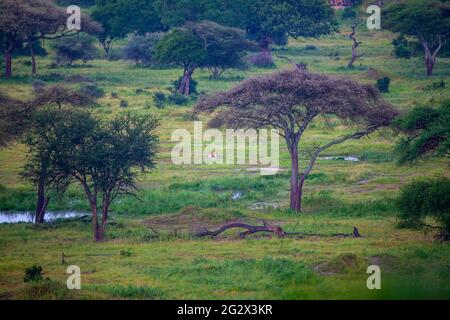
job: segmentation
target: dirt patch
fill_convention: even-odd
[[[218,228],[228,223],[245,223],[255,225],[271,224],[275,224],[279,225],[281,221],[271,221],[248,217],[243,216],[239,211],[214,208],[203,209],[192,207],[186,207],[178,213],[169,215],[157,216],[144,220],[142,224],[156,231],[160,231],[195,234],[206,229],[213,230]]]
[[[363,78],[374,80],[377,80],[386,76],[388,76],[388,74],[384,72],[373,68],[369,68],[363,75]]]
[[[362,261],[358,256],[354,254],[349,253],[347,254],[342,254],[336,257],[331,260],[326,262],[322,262],[318,264],[313,267],[314,271],[315,271],[321,275],[334,275],[357,270],[361,269],[361,265]]]
[[[371,256],[367,258],[368,263],[371,265],[376,265],[380,267],[382,271],[390,272],[398,268],[399,262],[400,264],[400,260],[398,257],[390,255],[379,255],[377,256]]]

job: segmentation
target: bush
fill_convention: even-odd
[[[76,37],[65,37],[57,39],[53,44],[53,46],[56,51],[56,62],[59,64],[63,64],[72,65],[75,60],[81,60],[85,63],[90,60],[92,60],[97,57],[97,49],[94,44],[97,40],[93,37],[82,34]]]
[[[24,282],[36,282],[42,280],[42,267],[38,265],[34,265],[25,269]]]
[[[154,93],[153,97],[155,105],[158,109],[163,109],[166,101],[166,96],[164,92],[157,92],[155,93]]]
[[[270,52],[261,52],[251,55],[248,59],[249,61],[252,65],[263,68],[270,68],[275,66],[275,64],[273,60],[273,58]]]
[[[122,99],[120,102],[120,107],[123,108],[127,108],[129,105],[127,100]]]
[[[154,49],[156,44],[162,37],[162,33],[148,33],[145,35],[133,35],[128,41],[126,45],[123,49],[123,58],[126,60],[130,60],[134,61],[136,65],[151,65],[154,61],[153,57],[154,55]]]
[[[405,227],[423,228],[430,227],[424,222],[427,217],[432,218],[438,223],[438,227],[441,231],[440,236],[443,240],[450,240],[450,179],[441,176],[440,178],[417,180],[403,187],[397,200],[397,205],[401,212],[399,215],[400,222],[400,226]]]
[[[391,79],[388,77],[384,77],[382,78],[377,80],[377,81],[376,85],[380,92],[385,93],[389,92],[389,88]]]
[[[405,58],[410,59],[412,55],[412,50],[407,40],[404,36],[400,36],[392,41],[392,43],[394,47],[394,55],[399,58]]]
[[[352,8],[348,7],[344,9],[342,16],[345,19],[352,19],[357,17],[357,12]]]
[[[36,282],[32,282],[26,286],[23,290],[19,295],[19,299],[40,300],[55,300],[70,299],[74,298],[71,291],[67,289],[66,286],[56,281],[47,278],[42,281]]]
[[[427,90],[432,90],[445,89],[446,87],[446,83],[445,81],[441,79],[440,81],[436,81],[428,85],[423,89]]]
[[[80,88],[80,92],[86,95],[95,99],[97,99],[102,98],[105,94],[104,90],[97,85],[95,84],[87,84],[89,85],[85,85]]]
[[[184,105],[188,103],[188,99],[187,97],[176,92],[175,92],[170,95],[169,94],[168,101],[169,103],[177,105]]]

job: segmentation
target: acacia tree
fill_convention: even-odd
[[[450,101],[438,108],[434,109],[430,107],[418,107],[396,120],[395,126],[408,135],[399,140],[396,149],[399,164],[411,163],[427,155],[433,154],[446,157],[450,160]]]
[[[190,95],[190,85],[194,71],[198,68],[209,68],[212,72],[213,76],[218,77],[228,68],[239,67],[243,64],[242,58],[246,50],[252,50],[256,47],[254,43],[246,39],[243,31],[235,28],[225,27],[210,21],[204,21],[196,23],[186,23],[183,27],[174,30],[159,41],[156,46],[156,58],[164,63],[176,64],[183,67],[183,76],[178,89],[179,94]]]
[[[36,72],[36,64],[33,43],[38,40],[45,39],[54,39],[69,36],[73,36],[82,31],[90,33],[96,33],[101,30],[100,26],[90,20],[88,16],[82,15],[82,30],[69,30],[67,27],[67,21],[68,15],[64,9],[56,6],[51,0],[2,0],[0,3],[0,32],[2,36],[5,65],[5,77],[10,78],[12,71],[12,57],[17,48],[24,43],[28,43],[32,61],[32,70],[33,76]]]
[[[383,10],[383,26],[387,29],[400,34],[416,38],[422,46],[424,51],[424,59],[428,76],[432,76],[435,63],[438,55],[441,50],[450,36],[450,4],[448,1],[430,0],[410,0],[406,1],[402,0],[391,4]]]
[[[158,146],[158,137],[154,134],[159,121],[151,115],[140,116],[127,113],[118,116],[110,122],[101,121],[92,117],[92,115],[78,112],[72,117],[67,119],[62,123],[59,131],[57,151],[51,162],[51,166],[61,175],[81,184],[91,208],[94,240],[103,242],[105,228],[108,221],[109,209],[111,203],[118,195],[132,193],[137,187],[135,181],[137,173],[134,169],[138,168],[142,170],[154,168],[155,164],[155,158]],[[101,209],[101,219],[97,216]]]
[[[362,85],[348,78],[327,76],[298,70],[279,72],[269,75],[247,80],[232,90],[202,99],[196,107],[196,112],[214,112],[210,125],[216,127],[224,125],[235,128],[261,128],[269,126],[279,130],[281,136],[285,139],[291,158],[291,184],[290,209],[301,212],[304,181],[312,170],[317,158],[324,150],[351,139],[359,139],[375,131],[380,127],[389,125],[396,113],[392,106],[382,100],[377,90],[371,86]],[[354,131],[335,139],[317,145],[310,155],[309,163],[301,174],[299,170],[299,144],[304,132],[317,116],[332,115],[342,120],[351,122],[358,126]]]
[[[303,36],[308,37],[315,37],[335,31],[337,25],[333,10],[327,1],[321,0],[236,0],[232,1],[226,0],[192,0],[188,1],[172,0],[155,0],[155,5],[161,17],[162,22],[172,27],[178,27],[189,21],[197,21],[208,20],[216,22],[222,25],[239,28],[245,30],[250,38],[258,42],[262,50],[269,51],[270,45],[274,44],[278,45],[285,44],[288,36],[297,37]]]
[[[119,39],[125,38],[128,34],[133,32],[141,35],[148,33],[167,30],[167,28],[162,24],[153,4],[153,0],[97,0],[95,6],[92,10],[91,14],[94,19],[102,25],[103,31],[98,36],[100,43],[104,50],[107,57],[109,57],[113,42]]]
[[[225,70],[233,68],[245,68],[245,63],[243,59],[246,51],[252,51],[257,49],[257,44],[251,41],[246,38],[245,31],[241,29],[226,27],[211,21],[200,21],[202,22],[195,23],[189,22],[185,24],[184,28],[201,39],[207,54],[205,63],[205,67],[211,71],[213,78],[219,78]]]

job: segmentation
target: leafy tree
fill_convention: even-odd
[[[85,35],[81,35],[75,38],[61,38],[57,40],[53,43],[53,46],[56,51],[56,58],[58,63],[65,63],[68,65],[72,65],[75,60],[81,60],[85,63],[90,60],[93,60],[97,55],[97,49],[94,44],[95,40],[93,37]]]
[[[416,180],[411,183],[401,188],[400,194],[397,200],[397,204],[401,212],[399,216],[401,226],[407,227],[424,228],[431,228],[440,230],[440,238],[445,241],[450,240],[450,179],[443,177],[437,178]],[[434,219],[438,224],[438,226],[430,226],[425,222],[428,217]]]
[[[395,125],[401,130],[407,133],[407,136],[401,139],[397,145],[396,151],[398,156],[398,160],[400,164],[409,163],[413,162],[426,155],[433,154],[450,158],[450,101],[447,101],[444,105],[439,108],[435,109],[428,107],[418,107],[402,117],[395,121]]]
[[[28,148],[26,162],[21,173],[21,178],[37,187],[36,206],[34,222],[38,224],[44,222],[46,209],[50,200],[50,198],[47,193],[50,188],[62,193],[66,188],[70,182],[70,178],[61,173],[52,163],[52,161],[58,153],[60,146],[58,139],[62,124],[73,115],[66,110],[57,110],[44,108],[33,112],[29,121],[29,128],[25,133],[23,141]]]
[[[331,147],[351,139],[359,139],[372,133],[382,126],[388,126],[397,113],[392,106],[382,100],[377,90],[370,86],[362,85],[348,78],[326,76],[298,70],[279,72],[269,75],[247,80],[242,83],[232,90],[202,99],[196,107],[196,112],[215,112],[209,126],[218,127],[224,125],[235,128],[264,128],[269,126],[279,130],[281,136],[285,139],[291,158],[291,210],[301,211],[301,202],[305,180],[313,168],[318,156],[324,151]],[[354,131],[335,139],[316,145],[315,149],[311,151],[309,163],[303,173],[299,175],[299,143],[305,131],[315,118],[326,115],[332,115],[344,121],[351,122],[358,126]]]
[[[183,76],[178,88],[178,93],[184,95],[190,95],[190,91],[193,73],[198,68],[209,68],[212,72],[214,76],[219,76],[225,69],[233,67],[240,67],[243,63],[242,58],[245,50],[251,50],[254,46],[251,41],[246,40],[242,31],[238,29],[222,26],[210,21],[204,21],[196,23],[186,23],[183,27],[175,29],[158,42],[156,46],[156,57],[160,62],[178,65],[183,68]]]
[[[82,107],[91,105],[95,102],[91,96],[87,95],[82,92],[73,90],[60,85],[51,86],[42,88],[39,92],[37,96],[33,99],[31,103],[35,108],[47,106],[55,106],[60,110],[63,106]]]
[[[166,27],[162,24],[158,15],[154,7],[153,0],[97,0],[95,6],[92,10],[91,14],[94,19],[102,25],[103,30],[99,35],[99,40],[105,52],[107,57],[109,57],[113,42],[119,39],[124,38],[130,33],[142,34],[160,31],[165,31]]]
[[[90,204],[92,215],[94,241],[103,241],[105,228],[108,221],[110,203],[119,195],[132,193],[137,188],[135,181],[137,173],[136,169],[144,170],[154,168],[158,142],[155,131],[159,121],[151,115],[145,115],[141,116],[128,113],[121,114],[109,122],[98,120],[89,113],[78,111],[69,114],[63,122],[57,122],[57,151],[50,162],[50,167],[67,179],[80,183]],[[101,220],[98,216],[101,210]]]
[[[143,64],[148,65],[154,62],[154,52],[156,44],[162,37],[162,34],[158,33],[148,33],[144,35],[132,35],[123,49],[123,55],[125,59],[134,61],[136,65]]]
[[[204,48],[204,44],[201,39],[187,30],[183,29],[176,29],[160,40],[156,46],[156,56],[158,60],[164,63],[175,64],[181,66],[183,69],[183,77],[178,89],[178,92],[183,95],[190,95],[190,84],[194,71],[198,68],[206,65],[207,59],[207,54]]]
[[[15,140],[22,135],[28,126],[28,120],[31,114],[33,109],[28,103],[11,98],[5,95],[0,92],[0,147],[4,147],[8,145],[11,141]]]
[[[423,48],[424,58],[428,76],[432,76],[435,63],[438,55],[447,40],[450,36],[450,4],[448,1],[432,0],[410,0],[406,1],[402,0],[388,5],[383,11],[383,23],[384,27],[391,31],[415,38],[419,41]]]
[[[173,27],[181,26],[188,21],[195,21],[208,20],[216,22],[222,25],[244,29],[252,39],[258,41],[262,49],[267,50],[271,44],[285,44],[288,36],[297,37],[301,36],[314,37],[333,32],[337,25],[334,17],[334,13],[327,1],[319,0],[239,0],[232,1],[223,0],[156,0],[155,5],[161,17],[162,22]]]
[[[12,71],[12,57],[17,48],[25,43],[28,43],[32,60],[32,73],[36,74],[36,64],[33,43],[39,39],[52,39],[75,35],[82,31],[93,33],[99,32],[101,29],[98,24],[92,22],[88,16],[82,15],[82,30],[67,30],[67,21],[68,15],[64,9],[56,6],[51,0],[1,0],[0,5],[0,37],[4,54],[5,64],[5,74],[6,78],[10,78]]]
[[[226,27],[210,21],[202,21],[198,23],[188,23],[183,27],[193,34],[202,39],[207,53],[206,61],[204,66],[210,70],[213,78],[219,78],[225,70],[232,68],[240,69],[245,68],[246,65],[243,59],[247,51],[251,51],[256,49],[257,45],[246,38],[245,31],[235,28]]]

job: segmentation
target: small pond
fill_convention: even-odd
[[[34,212],[0,212],[0,223],[20,223],[18,222],[32,223],[34,220]],[[71,211],[66,211],[62,212],[47,212],[45,215],[45,222],[61,219],[67,219],[80,217],[86,215],[86,213]]]

